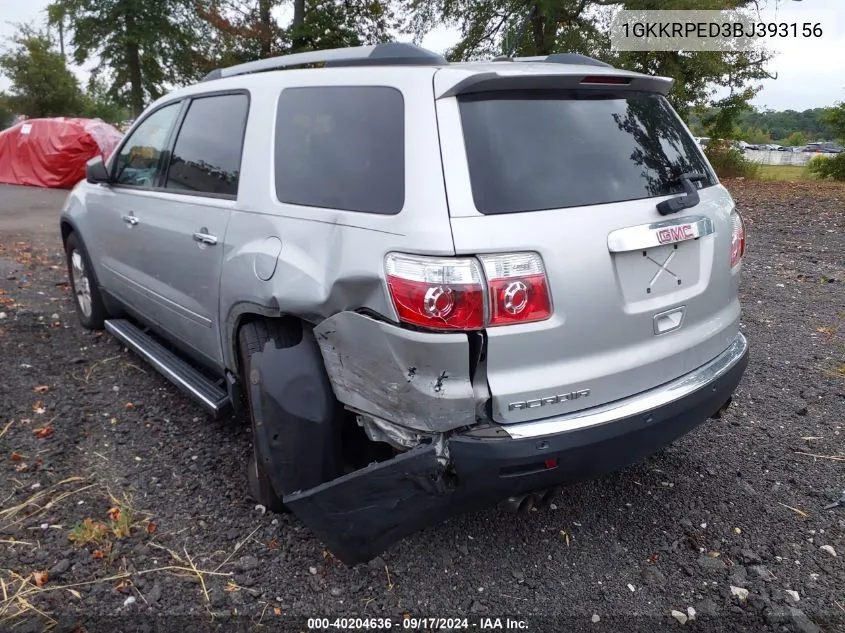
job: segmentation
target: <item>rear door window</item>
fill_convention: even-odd
[[[708,178],[697,186],[712,186],[717,182],[699,148],[663,95],[644,93],[593,93],[585,91],[507,92],[460,96],[459,105],[473,196],[477,209],[486,215],[593,205],[683,193],[683,187],[677,180],[682,173],[701,172]]]
[[[277,198],[281,202],[300,205],[381,214],[397,214],[404,205],[405,188],[404,101],[401,92],[393,88],[377,86],[291,87],[282,91],[277,110],[275,148],[275,182]]]
[[[165,185],[167,189],[202,195],[208,194],[235,197],[237,194],[244,136],[249,104],[248,96],[242,92],[196,98],[192,100],[179,131],[173,150]]]

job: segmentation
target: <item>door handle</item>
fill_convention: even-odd
[[[206,229],[201,229],[201,231],[193,233],[193,240],[199,243],[212,246],[218,244],[218,239],[217,237],[206,232],[205,233]]]
[[[124,215],[122,216],[122,220],[131,226],[136,226],[139,222],[137,218],[137,217],[132,214],[128,214],[130,215]]]

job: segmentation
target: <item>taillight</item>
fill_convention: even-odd
[[[487,280],[490,299],[490,326],[539,321],[547,319],[551,316],[551,300],[542,260],[537,253],[519,253],[503,255],[485,255],[480,257]]]
[[[399,318],[403,322],[432,329],[451,330],[468,330],[481,329],[484,325],[484,288],[479,265],[475,259],[438,258],[393,254],[389,254],[385,261],[388,287]]]
[[[538,254],[526,253],[480,256],[481,266],[475,258],[440,258],[390,253],[385,260],[388,288],[400,321],[430,329],[447,330],[476,330],[484,327],[544,320],[551,316],[551,300],[542,260]],[[481,265],[486,276],[486,283],[482,274]]]
[[[744,223],[740,215],[736,210],[731,215],[732,226],[731,247],[731,268],[734,268],[741,260],[745,253],[746,239]]]

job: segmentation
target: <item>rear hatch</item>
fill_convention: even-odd
[[[739,266],[732,266],[733,200],[717,180],[695,140],[663,95],[669,84],[646,80],[604,79],[589,68],[555,69],[540,81],[514,81],[513,74],[545,73],[534,64],[498,81],[490,72],[481,83],[455,71],[442,70],[435,77],[440,139],[456,254],[535,252],[543,259],[553,314],[545,321],[487,328],[486,370],[496,422],[511,423],[560,415],[618,400],[669,382],[708,362],[729,346],[738,331],[739,307],[737,292]],[[685,195],[681,175],[698,172],[704,177],[693,185],[700,202],[665,216],[657,210],[659,202]]]

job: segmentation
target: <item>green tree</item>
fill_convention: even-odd
[[[196,6],[199,17],[203,20],[209,31],[207,57],[203,65],[203,73],[216,67],[233,65],[280,54],[282,50],[282,29],[272,14],[278,5],[277,0],[201,0]]]
[[[838,102],[835,106],[825,110],[821,117],[822,121],[831,127],[836,138],[845,141],[845,102]]]
[[[779,111],[765,110],[761,111],[750,107],[746,107],[736,116],[735,125],[744,128],[759,128],[767,131],[771,138],[782,140],[784,144],[792,144],[787,139],[792,133],[798,133],[804,137],[796,145],[818,140],[828,140],[837,136],[833,126],[822,120],[828,109],[820,108],[809,109],[801,112],[791,110]],[[701,120],[710,120],[718,112],[715,107],[694,108],[688,115],[690,128],[701,131],[700,135],[708,135]]]
[[[276,9],[291,6],[286,2],[275,0],[201,0],[198,5],[198,13],[211,29],[209,60],[204,70],[293,52],[360,45],[390,40],[392,27],[398,26],[391,0],[293,0],[293,19],[289,25],[283,26],[273,17]]]
[[[730,88],[732,98],[750,98],[756,91],[752,83],[766,76],[765,65],[770,56],[765,50],[742,52],[610,52],[609,25],[613,10],[725,9],[755,7],[755,0],[406,0],[409,17],[407,26],[419,40],[434,27],[445,25],[459,28],[462,38],[446,55],[451,59],[466,60],[515,52],[519,56],[545,55],[554,52],[572,52],[594,56],[626,69],[672,77],[676,80],[669,98],[678,111],[687,112],[690,107],[710,104],[718,86]]]
[[[15,114],[7,104],[8,96],[4,93],[0,92],[0,130],[10,127],[14,121]]]
[[[398,26],[393,8],[388,0],[294,0],[294,18],[290,26],[284,31],[283,36],[288,43],[290,52],[357,46],[387,41],[392,38],[391,29]]]
[[[112,124],[117,124],[132,117],[130,110],[116,101],[109,93],[107,81],[93,74],[89,81],[88,88],[82,98],[81,114],[88,118],[98,118]]]
[[[196,79],[201,72],[204,44],[202,28],[204,24],[197,14],[192,0],[56,0],[47,8],[51,23],[69,26],[74,61],[79,65],[97,57],[100,61],[97,71],[109,70],[109,95],[118,102],[128,105],[136,116],[143,110],[145,104],[159,97],[171,86]]]
[[[833,155],[820,155],[811,159],[808,165],[809,172],[821,179],[845,182],[845,153]]]
[[[739,135],[739,139],[755,145],[764,144],[768,144],[772,142],[772,140],[769,134],[759,128],[743,128]]]
[[[803,133],[799,131],[795,131],[790,134],[784,139],[783,144],[787,146],[799,146],[807,144],[807,140]]]
[[[76,115],[80,107],[82,95],[78,80],[66,66],[64,58],[53,49],[51,41],[45,34],[26,26],[20,26],[15,34],[9,40],[11,45],[0,57],[0,73],[9,79],[11,86],[4,100],[8,109],[17,114],[24,114],[30,117],[43,117]]]
[[[750,109],[749,100],[753,95],[753,90],[747,89],[745,91],[725,97],[717,102],[702,116],[702,124],[709,136],[714,139],[735,139],[740,135],[737,125],[739,119],[743,112]]]

